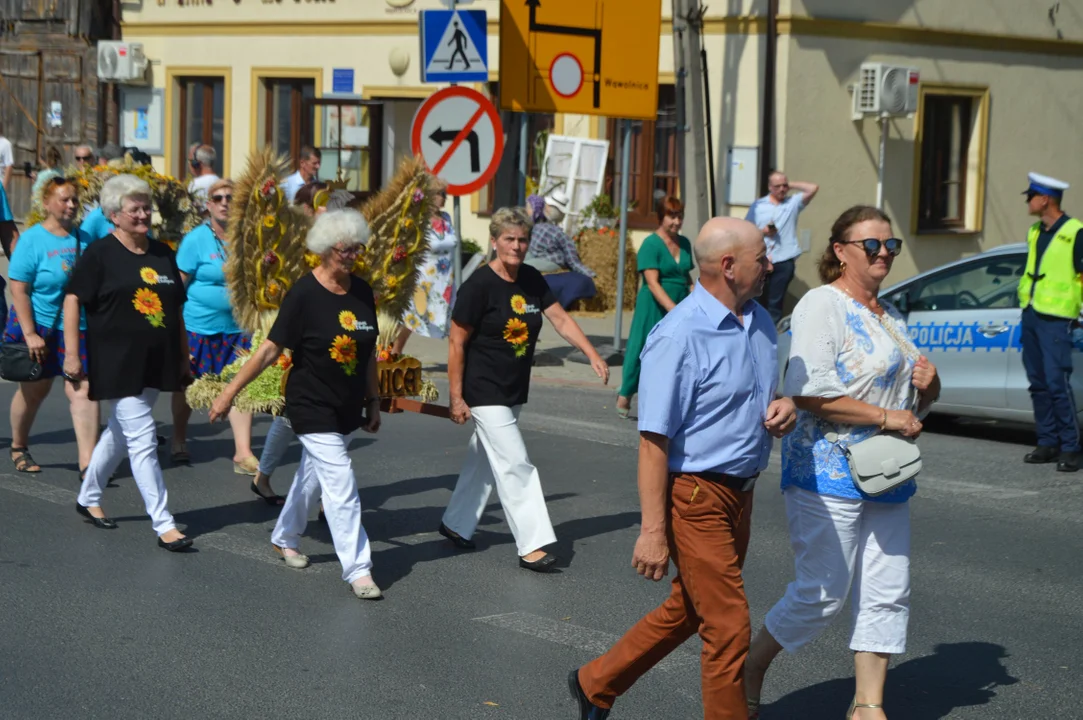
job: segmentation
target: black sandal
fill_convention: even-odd
[[[28,447],[18,447],[12,446],[9,450],[9,456],[14,466],[16,471],[28,474],[38,474],[42,472],[42,468],[35,462],[29,451]],[[38,469],[28,469],[34,467]]]
[[[555,566],[557,559],[554,555],[547,553],[540,558],[534,561],[528,561],[521,557],[519,559],[519,567],[540,573],[550,573],[558,571]]]
[[[466,550],[472,550],[476,549],[476,544],[471,540],[465,538],[449,529],[445,524],[441,523],[438,529],[438,533],[450,541],[457,549]]]
[[[269,496],[263,494],[259,489],[257,485],[254,482],[250,484],[250,490],[261,498],[266,504],[277,507],[284,505],[286,498],[276,494],[273,494]]]

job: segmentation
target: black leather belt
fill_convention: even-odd
[[[724,486],[736,491],[745,492],[752,490],[760,473],[747,478],[743,478],[717,472],[705,471],[706,472],[687,473]]]

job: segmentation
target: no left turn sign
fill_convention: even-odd
[[[431,173],[446,181],[450,195],[467,195],[483,187],[496,173],[504,148],[503,128],[496,108],[484,95],[468,87],[453,86],[439,91],[427,99],[418,110],[412,125],[412,150],[415,155],[421,155]]]

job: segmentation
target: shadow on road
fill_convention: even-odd
[[[934,654],[905,662],[889,671],[885,691],[885,707],[891,718],[918,718],[932,720],[948,717],[955,708],[987,705],[996,695],[995,688],[1014,684],[1019,681],[1009,674],[1000,661],[1009,655],[1003,646],[985,641],[936,645]],[[843,716],[854,694],[854,681],[849,678],[828,681],[791,693],[771,704],[763,706],[762,720],[777,720],[799,718],[806,720],[835,720]]]
[[[963,438],[980,439],[1032,447],[1036,443],[1033,427],[1022,424],[1007,423],[993,420],[958,418],[932,414],[924,422],[925,432]]]

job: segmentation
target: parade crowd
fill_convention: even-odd
[[[669,596],[604,654],[569,674],[580,720],[604,720],[635,681],[693,635],[701,636],[703,716],[711,720],[757,718],[763,680],[779,651],[796,652],[817,637],[849,602],[856,691],[846,718],[880,720],[889,658],[905,652],[910,608],[910,499],[918,488],[913,474],[887,465],[908,453],[941,389],[937,370],[911,342],[903,314],[878,296],[903,245],[884,211],[859,204],[840,213],[819,258],[820,285],[801,298],[792,314],[792,348],[784,384],[779,388],[776,322],[793,269],[796,217],[819,189],[774,173],[769,195],[751,208],[748,219],[712,218],[690,240],[682,235],[683,205],[669,196],[657,206],[659,227],[638,250],[639,289],[617,408],[623,418],[638,394],[640,530],[631,561],[637,573],[656,582],[673,572]],[[250,357],[214,403],[209,420],[228,419],[235,443],[234,472],[252,477],[251,491],[281,510],[270,541],[285,565],[300,570],[310,565],[300,543],[315,502],[330,529],[343,578],[359,599],[379,599],[348,443],[352,433],[381,431],[377,368],[377,300],[370,285],[351,270],[370,237],[369,224],[345,197],[318,181],[319,151],[306,147],[282,191],[298,210],[315,218],[304,244],[321,262],[290,289],[266,338],[255,348],[234,320],[223,271],[234,183],[213,174],[213,149],[192,147],[192,191],[206,203],[206,222],[183,238],[176,252],[150,237],[152,189],[131,174],[106,181],[92,222],[76,226],[76,188],[58,173],[39,187],[46,218],[7,246],[12,302],[3,342],[25,345],[41,376],[20,383],[11,403],[12,461],[19,472],[41,472],[29,451],[34,418],[57,376],[63,377],[78,448],[81,485],[76,510],[98,529],[117,529],[102,506],[102,490],[126,456],[161,548],[179,552],[192,545],[170,515],[152,410],[159,393],[172,393],[173,434],[168,447],[172,463],[188,463],[186,385],[205,373],[219,373],[244,349]],[[474,427],[439,533],[458,550],[472,551],[479,520],[495,488],[513,535],[520,567],[550,573],[561,560],[545,549],[556,541],[537,468],[531,461],[517,420],[528,399],[533,356],[544,316],[606,384],[609,369],[559,297],[580,293],[592,274],[566,246],[558,228],[567,198],[533,199],[527,208],[502,208],[491,216],[491,256],[455,291],[450,265],[459,240],[443,207],[447,187],[434,180],[425,291],[415,296],[394,339],[399,353],[413,333],[447,339],[450,420]],[[1081,225],[1059,211],[1064,184],[1033,175],[1026,200],[1033,216],[1031,259],[1019,296],[1034,343],[1068,328],[1080,311]],[[782,439],[782,485],[794,558],[794,578],[753,637],[741,572],[749,545],[755,485],[768,462],[774,439]],[[1078,428],[1067,426],[1058,389],[1063,369],[1036,344],[1027,361],[1039,420],[1039,446],[1027,461],[1078,462]],[[285,413],[273,421],[260,458],[251,451],[252,418],[232,407],[237,394],[289,350],[293,365],[285,390]],[[301,461],[285,498],[272,492],[270,480],[294,437],[302,447]],[[530,261],[541,259],[580,277],[557,287]],[[1044,252],[1070,268],[1065,273],[1041,259]],[[872,456],[878,469],[867,476],[861,460]],[[111,407],[101,433],[99,402]]]

